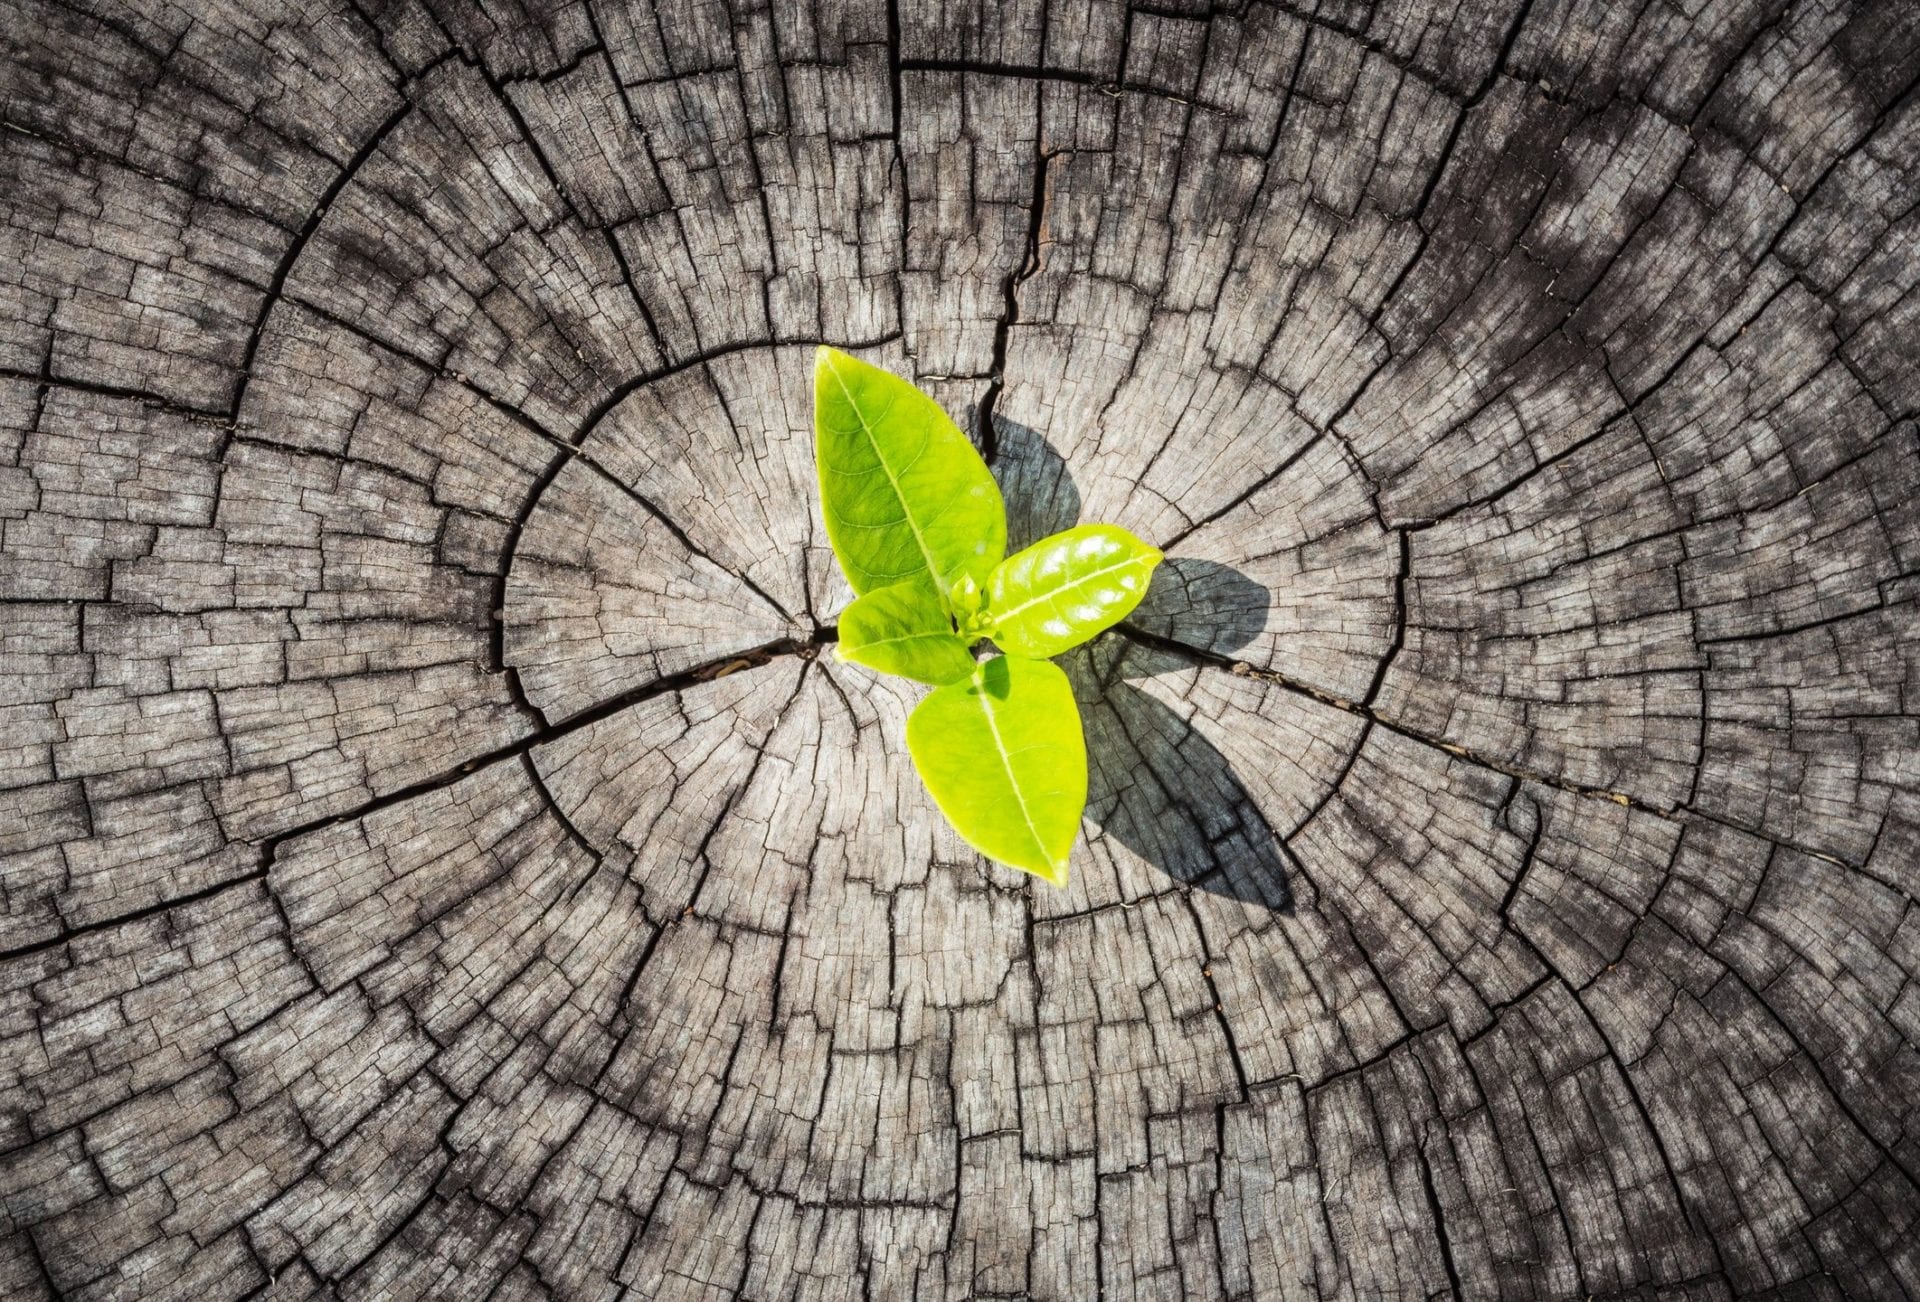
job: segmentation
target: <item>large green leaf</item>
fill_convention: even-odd
[[[934,685],[954,682],[972,674],[975,662],[966,642],[956,635],[945,609],[921,584],[903,583],[871,591],[848,606],[839,619],[836,654],[839,658]]]
[[[1003,650],[1021,656],[1046,659],[1086,641],[1125,618],[1146,595],[1152,571],[1163,554],[1125,529],[1111,525],[1081,525],[1045,538],[1004,561],[990,576],[988,590],[993,639]]]
[[[839,563],[856,595],[904,582],[926,586],[944,603],[948,590],[967,575],[982,584],[1005,553],[1005,511],[997,483],[967,438],[931,398],[900,378],[830,347],[818,349],[815,372],[816,457],[827,533]]]
[[[907,745],[927,789],[960,835],[983,854],[1064,887],[1068,862],[1086,800],[1088,777],[1086,751],[1078,710],[1066,675],[1052,663],[1001,656],[982,663],[967,680],[936,688],[913,712],[907,723]]]

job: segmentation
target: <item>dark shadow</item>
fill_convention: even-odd
[[[1089,756],[1088,817],[1108,835],[1176,881],[1269,909],[1291,913],[1294,901],[1288,882],[1288,853],[1222,753],[1174,710],[1128,681],[1192,669],[1194,661],[1132,641],[1116,630],[1061,658],[1080,704]],[[1209,652],[1227,655],[1250,642],[1265,627],[1268,591],[1238,571],[1214,562],[1176,557],[1163,562],[1154,574],[1148,596],[1127,623]],[[1077,523],[1081,498],[1063,460],[1036,431],[996,417],[997,449],[994,471],[1007,503],[1010,552]]]
[[[1270,601],[1268,590],[1235,569],[1211,561],[1171,556],[1155,569],[1146,598],[1126,621],[1129,625],[1216,655],[1229,655],[1250,643],[1265,627]]]
[[[995,417],[996,449],[993,472],[1002,491],[1008,518],[1008,552],[1017,551],[1044,537],[1071,527],[1077,522],[1082,501],[1063,459],[1037,432],[1001,417]]]

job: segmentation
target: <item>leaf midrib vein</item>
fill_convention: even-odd
[[[991,701],[991,695],[982,687],[976,692],[996,751],[1000,757],[1016,802],[1035,848],[1051,870],[1057,869],[1031,817],[1026,799],[1011,763],[1012,753],[1026,753],[1027,747],[1018,752],[1009,752],[1002,738]]]
[[[864,649],[869,647],[893,645],[913,641],[933,639],[947,639],[966,649],[966,644],[955,635],[949,632],[934,630],[901,634],[887,637],[872,639],[856,645],[853,649]]]
[[[1019,604],[996,613],[996,622],[1004,621],[1042,603],[1057,600],[1063,592],[1139,563],[1140,557],[1127,556],[1115,564],[1084,574]]]
[[[891,466],[860,405],[840,374],[838,364],[831,364],[829,368],[854,413],[903,512],[903,517],[911,532],[937,588],[940,584],[942,576]]]

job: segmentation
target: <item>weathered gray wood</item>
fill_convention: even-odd
[[[1920,10],[1896,0],[1629,7],[1593,0],[1208,5],[1079,0],[798,5],[256,0],[124,9],[9,0],[0,28],[0,1296],[89,1298],[1900,1297],[1920,1292],[1920,984]],[[994,459],[1020,541],[1086,517],[1132,526],[1174,557],[1130,626],[1070,659],[1094,754],[1088,830],[1065,893],[983,864],[940,822],[901,751],[912,692],[820,655],[847,596],[812,510],[808,356],[817,341],[861,348],[936,390]]]

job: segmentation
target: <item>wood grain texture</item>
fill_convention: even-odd
[[[1226,5],[1078,0],[618,3],[607,0],[230,0],[175,7],[4,0],[0,40],[0,1294],[10,1298],[1902,1298],[1920,1293],[1920,14],[1902,0],[1398,0]],[[823,341],[917,377],[982,444],[1008,497],[1014,547],[1081,518],[1124,524],[1169,555],[1129,624],[1068,658],[1093,752],[1089,819],[1064,893],[984,864],[945,828],[905,759],[901,729],[920,691],[820,655],[847,600],[812,503],[809,359]]]

